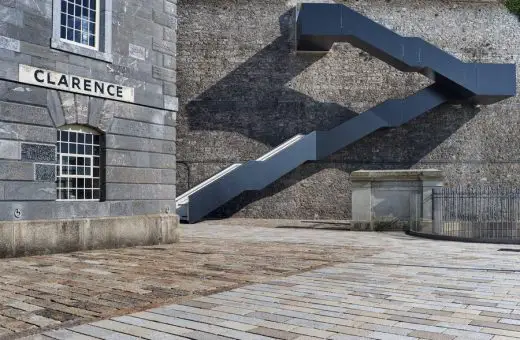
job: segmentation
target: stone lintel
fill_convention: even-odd
[[[403,170],[360,170],[352,172],[350,177],[352,182],[359,181],[396,181],[422,181],[420,180],[434,181],[443,179],[443,174],[441,170],[433,169],[407,169]]]

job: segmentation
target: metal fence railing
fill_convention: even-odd
[[[510,187],[498,186],[494,187],[488,186],[483,187],[461,188],[434,188],[432,196],[433,202],[433,220],[429,231],[432,235],[457,239],[490,242],[520,242],[520,189]]]

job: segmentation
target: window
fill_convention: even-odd
[[[99,43],[99,16],[100,12],[99,5],[99,0],[61,0],[60,23],[60,38],[72,42],[93,48],[98,49]]]
[[[51,43],[52,48],[84,56],[109,62],[113,62],[113,57],[111,53],[112,35],[112,0],[53,0],[53,32]]]
[[[95,131],[85,127],[66,127],[57,131],[57,168],[56,172],[57,180],[57,200],[64,201],[99,201],[101,197],[101,136]]]

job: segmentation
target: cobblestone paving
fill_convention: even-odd
[[[218,232],[200,238],[192,232],[199,227],[202,232],[204,228],[201,224],[185,234],[180,244],[73,253],[0,260],[0,339],[10,339],[48,329],[73,325],[143,310],[170,303],[174,303],[256,282],[263,282],[279,277],[350,260],[358,256],[365,256],[374,250],[367,248],[348,249],[339,245],[323,247],[312,244],[285,243],[281,240],[267,243],[259,241],[221,238]]]
[[[196,298],[179,303],[57,331],[44,333],[27,339],[211,339],[287,339],[291,340],[330,339],[508,339],[520,338],[520,252],[497,251],[502,248],[520,250],[519,246],[469,244],[418,239],[395,233],[390,234],[316,230],[298,230],[248,227],[237,225],[207,223],[188,227],[185,234],[189,237],[211,237],[242,243],[283,242],[287,250],[292,245],[313,244],[323,248],[340,246],[346,249],[372,249],[372,256],[359,256],[353,259],[293,275]]]

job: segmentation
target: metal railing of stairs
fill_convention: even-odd
[[[305,162],[322,159],[377,130],[386,127],[397,127],[446,102],[459,102],[464,101],[476,104],[490,104],[516,95],[516,68],[514,64],[491,64],[465,63],[419,38],[402,37],[381,25],[341,4],[328,4],[306,3],[298,5],[296,13],[297,52],[327,52],[335,42],[348,42],[404,72],[418,72],[434,80],[433,84],[406,98],[388,100],[327,131],[315,131],[305,135],[297,135],[256,160],[234,164],[176,198],[177,212],[182,220],[191,223],[198,222],[214,210],[245,191],[261,190]]]

